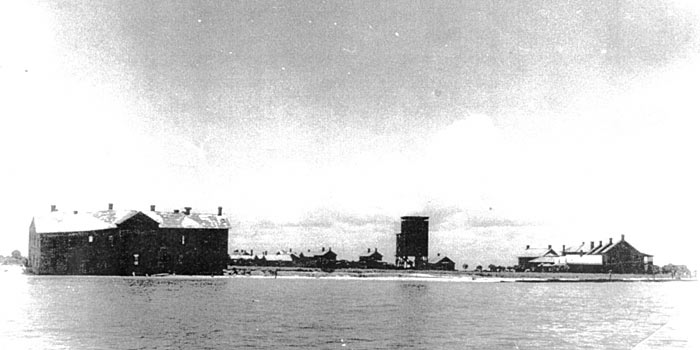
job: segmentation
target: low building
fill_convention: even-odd
[[[450,258],[446,256],[442,256],[438,253],[437,257],[431,258],[428,261],[428,269],[432,270],[436,270],[455,271],[455,262],[450,259]]]
[[[50,213],[32,218],[29,230],[28,271],[39,274],[139,275],[163,273],[192,274],[221,274],[228,261],[228,233],[230,225],[220,208],[218,214],[193,213],[189,207],[171,212],[156,211],[153,205],[149,211],[127,210],[114,210],[110,203],[107,210],[88,213],[58,212],[53,205]]]
[[[547,248],[538,248],[527,245],[525,249],[518,255],[518,265],[520,270],[528,270],[532,271],[539,268],[553,265],[555,263],[552,259],[559,256],[550,244]]]
[[[583,273],[653,273],[653,255],[642,253],[625,240],[625,236],[621,234],[621,239],[615,243],[611,237],[608,242],[599,241],[597,245],[593,240],[587,247],[585,243],[568,247],[564,246],[559,257],[549,253],[534,259],[528,260],[527,264],[533,268],[546,271],[553,270]]]
[[[323,246],[320,251],[316,250],[307,250],[307,252],[300,253],[299,258],[301,264],[308,267],[325,267],[332,266],[336,263],[337,255],[330,247],[326,250]]]
[[[299,259],[297,256],[291,253],[282,251],[278,251],[273,254],[269,254],[266,252],[260,257],[262,261],[262,265],[269,266],[284,266],[289,267],[295,265]]]
[[[366,253],[359,256],[359,261],[357,265],[358,267],[362,268],[383,269],[388,268],[388,263],[382,261],[383,256],[375,247],[373,252],[372,249],[368,248]]]
[[[253,265],[257,257],[253,254],[253,250],[248,251],[246,250],[241,250],[237,249],[232,252],[229,257],[230,259],[229,263],[232,265],[243,266],[249,266]]]

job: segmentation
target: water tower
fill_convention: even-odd
[[[409,268],[422,268],[426,266],[428,261],[428,221],[429,217],[415,216],[405,216],[401,218],[401,233],[396,234],[396,265],[400,267]]]

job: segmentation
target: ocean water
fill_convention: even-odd
[[[696,282],[635,283],[482,283],[400,279],[393,280],[301,278],[169,278],[12,275],[0,278],[3,290],[0,305],[0,348],[13,349],[369,349],[631,349],[669,323],[688,325],[697,321]],[[688,334],[675,332],[671,344],[686,344]]]

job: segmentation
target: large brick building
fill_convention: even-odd
[[[562,246],[561,255],[553,251],[550,245],[548,249],[529,249],[537,254],[522,254],[518,257],[520,268],[548,271],[553,270],[589,273],[652,273],[653,256],[639,251],[626,240],[623,234],[618,242],[613,242],[612,238],[605,244],[601,240],[596,246],[595,242],[590,242],[590,247],[586,247],[585,243],[569,247]]]
[[[37,274],[141,275],[163,273],[190,274],[221,274],[227,263],[229,220],[223,216],[220,208],[217,214],[192,213],[190,208],[168,212],[156,211],[153,205],[149,211],[125,210],[114,210],[110,203],[108,210],[86,213],[56,211],[54,206],[49,214],[33,218],[29,230],[28,269]]]

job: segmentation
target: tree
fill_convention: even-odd
[[[476,271],[482,272],[480,271],[482,271],[482,267],[483,266],[479,265],[476,267]]]
[[[14,259],[21,260],[22,256],[20,251],[18,250],[14,250],[13,252],[12,250],[11,257]]]

